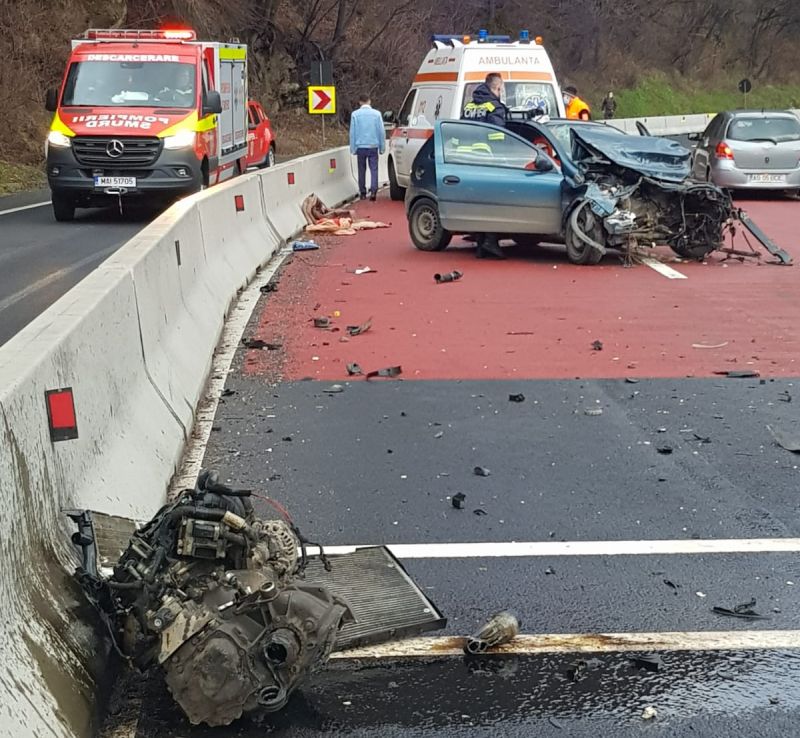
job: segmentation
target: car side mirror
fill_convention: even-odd
[[[50,88],[46,90],[45,101],[45,109],[50,112],[54,112],[57,110],[58,102],[58,90],[55,88]]]
[[[536,159],[536,170],[540,172],[548,172],[553,171],[554,165],[552,161],[548,158],[544,156],[541,156]]]
[[[389,110],[390,111],[385,111],[382,116],[384,121],[388,123],[394,123],[395,121],[395,115],[393,111]]]
[[[206,94],[202,112],[202,117],[212,114],[222,114],[222,104],[219,92],[215,90],[209,90]]]
[[[689,141],[698,141],[702,140],[702,133],[689,133],[687,137]]]

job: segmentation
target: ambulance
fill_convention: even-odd
[[[248,152],[247,46],[236,43],[199,42],[191,29],[147,30],[93,29],[74,41],[61,86],[47,91],[46,106],[54,115],[46,143],[46,169],[56,221],[72,221],[76,208],[139,202],[167,203],[180,196],[200,190],[246,170]]]
[[[471,100],[474,89],[483,82],[486,75],[495,72],[502,75],[505,85],[505,103],[512,110],[541,110],[550,117],[565,117],[563,99],[552,64],[539,36],[532,40],[528,31],[521,31],[519,39],[513,43],[510,36],[492,36],[482,29],[476,37],[465,35],[433,35],[432,40],[433,47],[426,55],[398,114],[387,113],[386,118],[393,126],[388,145],[388,168],[391,199],[402,200],[407,186],[413,161],[426,139],[432,135],[434,122],[441,119],[459,119],[465,105]]]

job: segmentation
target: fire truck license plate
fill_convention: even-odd
[[[95,176],[94,181],[96,187],[136,187],[136,177]]]

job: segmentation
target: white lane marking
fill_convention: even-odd
[[[610,652],[755,650],[774,649],[779,650],[800,648],[800,630],[735,631],[575,634],[531,634],[519,635],[510,643],[492,649],[486,653],[525,655],[541,653]],[[377,659],[426,658],[442,656],[463,656],[464,637],[421,637],[332,653],[332,659]]]
[[[292,253],[292,248],[284,247],[275,254],[270,262],[257,274],[232,307],[219,344],[214,354],[208,382],[203,397],[198,405],[194,426],[178,474],[174,477],[169,490],[169,499],[173,499],[184,489],[193,488],[200,471],[216,413],[219,399],[230,371],[231,365],[245,329],[261,295],[260,287],[271,279],[288,255]]]
[[[43,202],[13,208],[0,211],[0,216],[14,213],[27,210],[36,208],[51,204],[51,199]]]
[[[399,559],[530,557],[652,555],[763,553],[800,552],[800,538],[767,538],[763,539],[720,539],[636,540],[632,541],[512,542],[448,543],[387,544],[387,548]],[[324,546],[325,554],[335,555],[351,553],[364,545]],[[309,546],[308,551],[310,555],[318,554],[319,548]]]
[[[0,312],[4,311],[18,302],[26,298],[37,291],[45,288],[75,271],[79,270],[95,261],[104,259],[110,255],[120,247],[116,245],[97,252],[96,252],[68,266],[55,271],[0,301]]]
[[[669,279],[687,279],[687,276],[651,257],[644,257],[641,262]]]

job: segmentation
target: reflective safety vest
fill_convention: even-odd
[[[576,119],[591,120],[591,112],[588,104],[578,97],[573,97],[567,106],[566,111],[566,117],[569,119]]]

